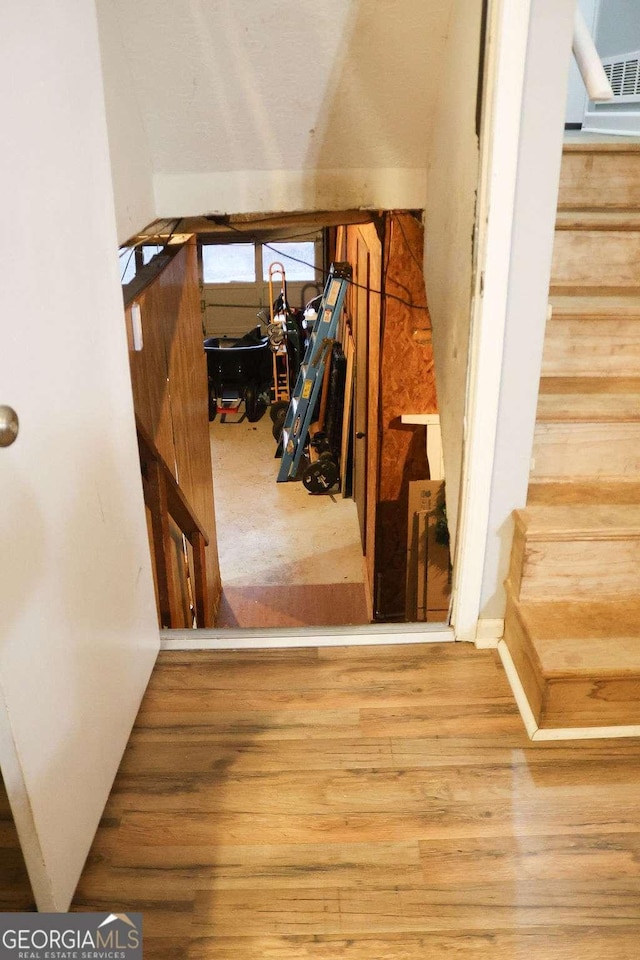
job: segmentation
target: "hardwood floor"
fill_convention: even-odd
[[[635,741],[530,742],[526,737],[497,655],[462,644],[285,651],[162,653],[74,901],[74,909],[144,912],[146,960],[444,960],[453,957],[500,960],[595,960],[602,956],[638,960],[640,939],[640,743]]]

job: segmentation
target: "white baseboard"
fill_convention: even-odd
[[[161,650],[227,650],[276,649],[343,646],[430,643],[450,643],[455,641],[453,629],[444,624],[421,624],[372,624],[361,626],[303,628],[211,630],[202,629],[194,630],[165,629],[160,632]]]
[[[583,133],[610,135],[625,137],[640,137],[640,113],[632,109],[620,110],[621,104],[616,105],[617,109],[612,110],[608,109],[609,104],[601,104],[588,110],[584,118],[582,128]]]
[[[497,648],[499,640],[502,639],[504,632],[504,619],[498,619],[480,618],[477,623],[476,632],[475,646],[479,649]]]
[[[640,725],[629,725],[567,728],[539,728],[509,651],[505,641],[501,639],[498,643],[498,650],[513,693],[529,737],[533,741],[577,740],[640,737]]]

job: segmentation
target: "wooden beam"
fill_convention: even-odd
[[[156,571],[160,620],[162,626],[171,628],[178,623],[178,612],[177,605],[178,591],[174,567],[170,560],[171,548],[171,538],[169,524],[169,513],[167,499],[167,488],[161,464],[157,460],[151,459],[146,462],[146,496],[151,515],[152,534]]]
[[[194,535],[192,542],[193,552],[193,580],[197,627],[202,628],[210,628],[214,626],[214,620],[212,608],[209,599],[209,591],[207,578],[205,540],[199,532]]]

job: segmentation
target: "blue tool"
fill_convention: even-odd
[[[283,451],[277,481],[282,482],[296,477],[306,442],[322,383],[325,366],[335,339],[348,285],[352,276],[351,266],[346,263],[336,263],[331,266],[313,330],[310,336],[287,412],[282,433]]]

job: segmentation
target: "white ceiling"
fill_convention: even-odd
[[[430,129],[438,97],[447,93],[438,89],[452,0],[109,0],[117,20],[149,146],[155,174],[274,170],[414,168],[425,167]],[[104,61],[105,83],[118,65]]]

